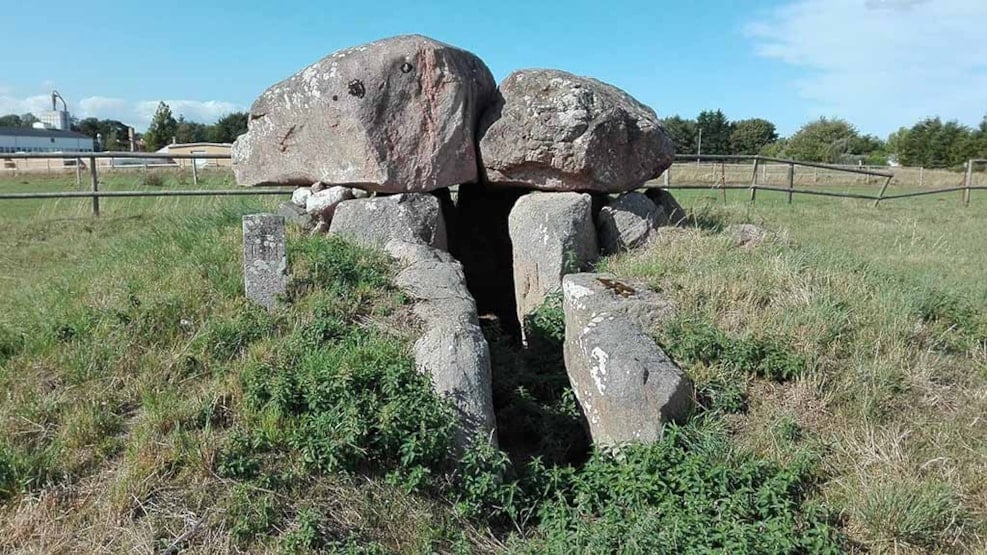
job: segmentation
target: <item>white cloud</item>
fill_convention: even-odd
[[[233,112],[245,109],[233,103],[222,101],[164,100],[176,118],[183,116],[188,120],[206,123],[212,123],[222,116]],[[157,108],[159,101],[141,101],[135,104],[136,114],[145,125],[149,124]]]
[[[91,96],[82,99],[74,106],[71,102],[68,107],[73,116],[80,119],[90,117],[119,120],[142,131],[148,127],[159,102],[155,100],[130,101],[119,98],[100,96]],[[176,118],[182,114],[188,120],[206,123],[213,123],[220,117],[232,112],[246,110],[241,106],[231,102],[212,100],[204,101],[180,100],[164,100],[170,107]],[[0,115],[11,114],[36,113],[52,109],[50,95],[40,95],[24,97],[15,97],[10,89],[0,87]]]
[[[744,31],[754,40],[757,54],[806,70],[806,75],[796,83],[800,95],[811,103],[807,118],[822,115],[841,116],[858,125],[862,131],[884,135],[903,125],[909,125],[924,117],[937,115],[975,125],[987,111],[987,42],[982,39],[987,23],[987,3],[983,0],[795,0],[770,12],[760,21],[750,23]]]
[[[11,91],[7,90],[6,92],[0,94],[0,115],[13,114],[20,115],[29,112],[35,113],[51,109],[51,99],[50,95],[40,95],[25,97],[18,97],[12,96]]]

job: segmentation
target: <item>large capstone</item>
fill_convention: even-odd
[[[620,89],[600,81],[556,70],[531,69],[517,71],[508,76],[500,86],[501,98],[483,116],[479,146],[486,180],[491,183],[558,191],[618,192],[638,188],[646,181],[660,175],[674,160],[674,145],[652,109],[642,104]]]
[[[596,233],[591,214],[592,201],[590,195],[575,193],[529,193],[518,200],[509,214],[508,225],[513,257],[513,273],[518,320],[523,325],[525,317],[533,312],[543,304],[547,296],[560,290],[563,275],[586,270],[598,256]]]
[[[495,96],[495,83],[487,65],[471,53],[417,34],[390,38],[338,51],[268,89],[255,101],[250,110],[247,133],[239,137],[232,148],[233,170],[240,185],[279,184],[308,185],[318,181],[330,185],[343,185],[381,192],[421,192],[477,180],[476,131],[479,117]]]
[[[367,247],[382,248],[390,241],[396,239],[409,242],[420,243],[442,250],[448,250],[446,229],[439,200],[430,194],[408,193],[382,197],[347,200],[337,204],[329,229],[329,233],[343,236],[356,243]]]
[[[402,267],[395,279],[395,284],[415,300],[413,311],[423,322],[423,332],[414,345],[414,357],[419,370],[430,376],[433,386],[438,394],[448,399],[456,409],[459,420],[455,436],[457,451],[461,452],[478,440],[488,441],[496,445],[496,423],[492,397],[490,355],[488,345],[480,327],[475,302],[467,289],[462,266],[448,253],[417,243],[394,240],[384,245],[387,252],[400,261]]]
[[[628,302],[640,294],[638,287],[617,280],[613,275],[584,273],[568,275],[563,279],[563,307],[565,318],[564,360],[572,387],[587,419],[594,444],[610,446],[632,443],[650,443],[659,440],[663,423],[680,420],[687,416],[692,406],[692,386],[689,379],[648,335],[640,305],[631,314],[625,308],[639,303]]]

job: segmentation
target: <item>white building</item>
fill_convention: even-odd
[[[72,152],[94,152],[94,142],[92,138],[83,134],[67,130],[28,128],[18,127],[0,127],[0,158],[3,154],[10,153]]]

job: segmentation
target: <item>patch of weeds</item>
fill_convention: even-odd
[[[234,314],[228,318],[212,320],[205,328],[201,336],[196,340],[196,344],[214,360],[222,362],[227,362],[242,354],[248,345],[274,332],[275,321],[264,309],[242,303]]]
[[[225,512],[225,519],[233,540],[237,545],[244,547],[264,536],[269,535],[280,518],[274,494],[255,489],[242,485],[236,485]]]
[[[141,185],[148,187],[162,187],[165,181],[163,177],[159,174],[151,171],[145,171],[142,176]]]
[[[299,510],[288,531],[279,536],[279,552],[286,554],[314,553],[323,550],[330,545],[325,530],[325,520],[322,514],[312,508],[304,508]]]
[[[470,448],[460,460],[456,475],[459,493],[456,509],[462,515],[472,518],[483,517],[491,521],[522,522],[528,519],[520,517],[522,512],[530,513],[531,507],[525,507],[524,497],[517,481],[513,479],[513,468],[510,460],[505,453],[484,442],[479,442]]]
[[[4,325],[0,325],[0,363],[4,362],[19,353],[24,348],[24,336],[14,331],[15,330]]]
[[[662,335],[670,355],[677,361],[687,364],[702,363],[708,365],[719,364],[734,370],[777,381],[791,380],[804,372],[807,365],[805,359],[779,337],[749,335],[737,337],[730,336],[711,323],[700,319],[678,318],[670,323]]]
[[[330,236],[317,240],[291,242],[288,246],[288,253],[293,265],[293,276],[288,288],[289,299],[296,299],[310,293],[317,288],[332,291],[346,290],[351,293],[359,289],[394,290],[391,281],[392,271],[386,258],[376,251],[355,246],[336,236]]]
[[[883,543],[903,544],[909,546],[932,549],[947,543],[965,519],[960,499],[948,485],[937,483],[911,483],[896,481],[877,485],[865,491],[859,510],[859,515],[873,540]]]
[[[787,443],[796,443],[802,439],[803,435],[803,430],[795,420],[789,416],[784,416],[775,424],[775,433],[778,438]]]
[[[694,366],[691,371],[696,390],[696,396],[697,404],[704,410],[708,412],[715,412],[734,413],[746,410],[748,402],[747,390],[748,384],[748,378],[744,373],[720,366]]]
[[[561,295],[551,295],[525,322],[527,348],[518,348],[511,337],[506,336],[492,325],[484,328],[491,351],[494,405],[498,424],[498,436],[501,445],[516,463],[522,464],[531,457],[539,457],[547,464],[578,464],[585,460],[590,448],[580,407],[570,384],[563,360],[564,324]]]
[[[518,551],[534,553],[615,552],[675,553],[684,552],[786,552],[839,553],[842,540],[827,511],[804,502],[804,497],[817,481],[813,465],[801,461],[784,467],[732,451],[724,432],[697,422],[683,426],[668,426],[659,443],[624,447],[613,451],[596,451],[581,469],[570,467],[545,468],[532,465],[526,477],[517,483],[521,495],[508,496],[513,491],[503,485],[487,488],[503,506],[505,498],[516,503],[513,509],[499,509],[502,513],[522,515],[530,511],[539,524],[530,542],[515,545]]]
[[[291,349],[297,342],[288,341],[286,350],[272,363],[252,366],[243,376],[247,404],[258,413],[270,412],[283,419],[283,433],[280,441],[297,452],[307,467],[323,472],[355,470],[362,465],[372,464],[382,470],[436,466],[447,457],[454,422],[450,406],[433,395],[429,378],[417,371],[401,342],[371,330],[351,327],[342,338],[324,343],[320,348],[299,353]]]
[[[688,224],[698,228],[718,233],[723,231],[727,224],[728,216],[725,210],[713,205],[713,201],[707,201],[702,205],[694,208],[687,218]]]
[[[965,297],[960,297],[935,288],[930,288],[921,291],[914,302],[914,309],[920,321],[928,327],[930,332],[926,340],[936,348],[946,352],[959,353],[968,351],[987,336],[987,326],[978,322],[976,311]]]
[[[0,502],[5,501],[15,494],[21,491],[22,487],[21,480],[22,472],[20,466],[20,462],[13,449],[6,445],[0,443]]]

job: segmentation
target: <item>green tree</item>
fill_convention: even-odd
[[[0,117],[0,127],[21,127],[23,123],[19,115],[13,114],[8,114]]]
[[[32,127],[36,123],[40,121],[33,113],[28,112],[20,116],[21,124],[22,127]]]
[[[978,128],[975,132],[975,144],[976,156],[979,158],[987,158],[987,115],[982,120]]]
[[[207,127],[200,123],[185,120],[183,116],[179,116],[176,127],[175,135],[177,143],[186,143],[205,142],[207,133]]]
[[[207,140],[219,143],[232,143],[240,135],[247,132],[248,113],[244,112],[235,112],[221,117],[215,124],[207,127]]]
[[[156,151],[170,143],[172,139],[177,133],[178,122],[174,117],[169,106],[165,102],[160,102],[153,117],[152,121],[143,138],[146,151]]]
[[[868,154],[858,150],[868,145],[868,141],[861,141],[861,137],[854,126],[845,120],[836,118],[830,119],[823,117],[805,125],[788,140],[782,153],[786,157],[798,160],[831,163],[847,163],[852,157]]]
[[[900,131],[901,136],[896,138],[899,160],[905,166],[920,166],[936,168],[955,167],[963,164],[970,158],[975,157],[978,150],[978,141],[974,131],[956,121],[942,122],[940,117],[924,119],[914,125],[904,133]]]
[[[775,125],[770,121],[758,118],[734,121],[733,130],[730,137],[731,153],[742,155],[754,155],[760,153],[764,147],[779,140]]]
[[[72,129],[96,139],[98,135],[102,138],[101,147],[107,151],[115,151],[128,150],[129,146],[127,143],[128,131],[128,126],[120,121],[107,119],[103,120],[91,117],[80,120],[73,123]]]
[[[733,129],[731,124],[721,110],[701,112],[697,118],[697,125],[701,133],[702,154],[719,155],[731,154],[731,136]]]
[[[684,119],[676,115],[662,119],[663,125],[675,144],[675,149],[677,154],[692,154],[697,152],[697,129],[696,120]]]

